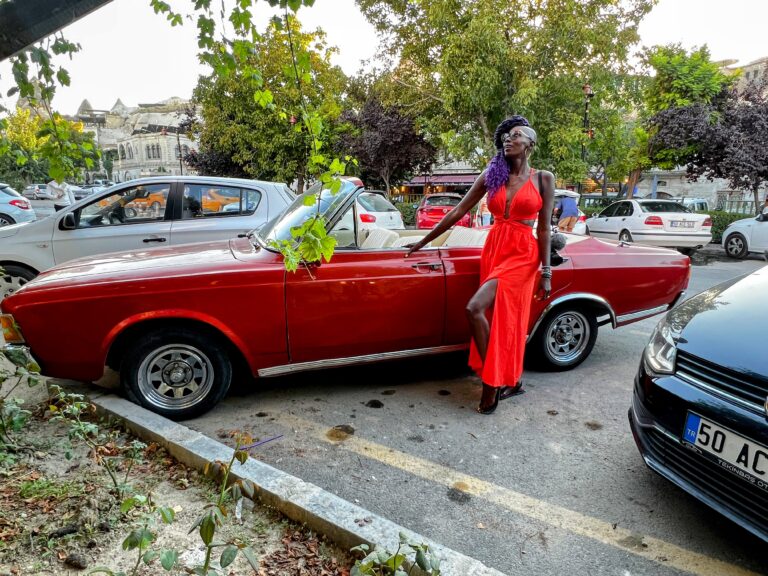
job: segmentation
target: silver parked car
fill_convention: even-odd
[[[28,200],[26,199],[8,184],[0,183],[0,226],[5,226],[18,223],[32,222],[36,219],[36,215]]]
[[[0,300],[45,270],[72,259],[106,253],[188,243],[228,239],[247,233],[279,215],[296,197],[285,184],[242,179],[190,176],[169,176],[132,180],[92,194],[71,205],[60,204],[58,211],[52,216],[24,226],[10,226],[0,229],[0,257],[5,274],[0,280]]]
[[[34,183],[27,186],[23,189],[22,194],[24,197],[36,200],[45,199],[56,199],[57,197],[54,191],[48,188],[47,184],[43,183]]]

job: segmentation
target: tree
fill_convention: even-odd
[[[726,98],[734,78],[725,74],[718,63],[712,62],[707,47],[695,48],[689,53],[679,45],[653,47],[644,54],[644,62],[654,73],[646,89],[640,114],[640,124],[638,128],[637,143],[632,154],[634,160],[627,187],[630,196],[643,170],[656,166],[669,169],[686,163],[695,150],[676,147],[665,147],[662,143],[665,139],[656,139],[655,134],[663,125],[666,110],[684,108],[697,105],[717,107]]]
[[[704,177],[710,180],[717,178],[727,179],[731,188],[751,191],[757,210],[760,206],[759,190],[768,184],[768,83],[763,79],[748,84],[742,89],[734,89],[710,103],[696,103],[668,108],[655,115],[652,120],[655,131],[650,148],[663,159],[670,158],[677,162],[685,160],[688,179],[695,180]]]
[[[238,56],[242,60],[241,67],[260,71],[257,80],[242,71],[224,76],[214,74],[200,80],[193,97],[199,106],[202,122],[197,124],[200,152],[187,158],[188,164],[202,173],[295,182],[301,193],[307,179],[312,150],[311,136],[298,119],[302,115],[300,101],[303,95],[320,114],[325,126],[322,135],[327,147],[331,147],[336,139],[335,133],[341,111],[340,99],[346,85],[346,78],[341,70],[329,62],[334,49],[328,47],[323,31],[303,32],[297,20],[290,16],[287,27],[273,21],[251,50]],[[284,70],[293,66],[288,36],[289,32],[311,69],[311,80],[300,87],[285,79]],[[253,97],[260,85],[270,89],[269,104],[274,98],[280,102],[280,107],[264,106]]]
[[[354,126],[355,130],[347,134],[343,139],[342,145],[348,153],[357,158],[362,178],[367,183],[382,183],[388,195],[393,182],[399,182],[407,178],[414,172],[428,169],[436,158],[436,148],[417,132],[413,119],[404,114],[401,108],[393,106],[385,107],[374,95],[365,102],[359,113],[350,112],[343,117]]]
[[[40,157],[41,140],[37,135],[41,127],[42,122],[40,118],[27,109],[19,108],[5,119],[5,128],[0,130],[0,139],[6,143],[6,149],[0,156],[0,180],[4,181],[19,189],[33,182],[40,182],[48,179],[48,161]]]
[[[407,106],[423,106],[433,112],[427,123],[431,132],[441,136],[448,150],[456,156],[472,160],[479,167],[494,153],[493,130],[504,117],[512,113],[526,114],[539,135],[535,161],[540,167],[554,170],[561,177],[581,177],[587,169],[580,155],[581,144],[587,139],[582,126],[582,84],[589,83],[596,87],[607,77],[606,72],[622,75],[630,71],[626,64],[631,47],[638,41],[637,25],[654,4],[655,0],[631,0],[624,2],[609,0],[544,0],[537,2],[518,2],[506,0],[432,0],[428,2],[403,2],[399,0],[358,0],[361,9],[382,34],[390,54],[396,63],[392,73]],[[606,89],[604,99],[612,98]]]

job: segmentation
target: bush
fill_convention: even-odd
[[[722,235],[726,228],[733,222],[750,217],[747,215],[714,210],[706,212],[712,219],[712,243],[720,243],[722,240]]]
[[[397,202],[395,206],[401,214],[403,221],[406,226],[415,226],[415,215],[417,204],[415,203],[401,202]]]
[[[584,213],[587,219],[597,214],[602,211],[605,207],[603,206],[591,206],[589,207],[581,208],[581,209]]]

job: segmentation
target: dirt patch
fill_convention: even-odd
[[[68,428],[63,423],[51,421],[49,412],[40,409],[35,412],[23,431],[25,449],[11,453],[0,450],[0,574],[26,575],[77,574],[102,566],[131,575],[186,574],[204,561],[205,548],[198,529],[190,530],[220,492],[220,486],[201,474],[175,461],[159,445],[142,446],[129,471],[126,460],[115,460],[117,477],[131,487],[126,497],[135,494],[148,496],[152,505],[173,510],[173,521],[167,524],[145,504],[122,510],[107,472],[97,458],[131,443],[134,439],[120,430],[97,453],[78,442],[71,449],[67,436]],[[250,548],[260,567],[259,575],[303,574],[310,576],[348,576],[352,562],[346,553],[324,542],[316,535],[292,523],[274,511],[243,497],[238,503],[228,502],[229,513],[215,533],[215,540]],[[153,535],[148,550],[158,551],[175,550],[178,554],[177,566],[169,573],[163,569],[158,558],[134,571],[139,555],[138,550],[124,551],[123,543],[131,532],[145,526]],[[242,553],[221,574],[256,574]],[[213,567],[218,568],[225,546],[213,551]]]

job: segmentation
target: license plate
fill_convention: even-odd
[[[691,221],[671,221],[671,227],[686,228],[692,228],[695,226],[695,222]]]
[[[762,489],[768,491],[768,448],[754,442],[736,433],[690,411],[687,416],[683,437],[684,442],[698,449],[701,453],[717,463],[723,468]]]

